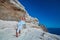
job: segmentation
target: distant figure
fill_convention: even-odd
[[[17,25],[16,33],[16,37],[18,37],[19,33],[20,34],[23,27],[25,23],[25,17],[20,17],[20,20]]]

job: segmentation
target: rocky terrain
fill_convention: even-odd
[[[23,5],[17,0],[0,0],[0,40],[60,40],[60,36],[58,35],[53,34],[49,33],[48,32],[48,31],[44,25],[41,25],[41,22],[39,25],[39,22],[37,18],[31,17],[25,9]],[[25,14],[26,22],[26,26],[24,27],[23,28],[21,32],[21,33],[18,38],[14,35],[16,35],[16,29],[18,21],[20,20],[19,17],[24,16]]]

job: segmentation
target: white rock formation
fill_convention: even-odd
[[[18,38],[15,36],[16,34],[15,35],[16,31],[17,23],[19,22],[13,21],[6,21],[0,20],[0,40],[60,40],[60,36],[52,34],[49,33],[44,31],[41,29],[33,28],[29,26],[21,31],[21,33],[19,37]],[[27,25],[26,24],[26,26],[27,26]]]
[[[9,0],[9,2],[13,4],[19,9],[25,10],[24,6],[17,0]]]

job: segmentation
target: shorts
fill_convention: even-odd
[[[20,29],[21,30],[22,30],[23,26],[18,26],[17,31],[18,33]]]

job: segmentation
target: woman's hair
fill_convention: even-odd
[[[20,15],[20,20],[26,20],[25,17],[21,16]]]

